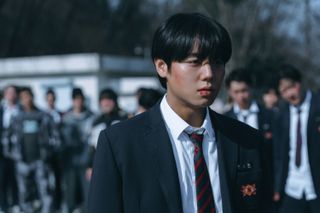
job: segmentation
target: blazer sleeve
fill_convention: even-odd
[[[117,213],[121,213],[123,212],[121,175],[116,163],[115,156],[112,149],[110,141],[105,130],[100,133],[96,152],[93,167],[93,173],[90,185],[88,204],[88,212],[91,213],[108,212]]]

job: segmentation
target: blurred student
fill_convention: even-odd
[[[115,92],[115,91],[109,88],[106,88],[101,91],[99,95],[99,100],[100,114],[95,117],[92,123],[91,137],[90,144],[90,158],[88,168],[86,174],[87,179],[90,180],[91,178],[93,159],[99,135],[102,130],[122,121],[128,119],[128,114],[122,110],[120,108],[118,104],[118,96]]]
[[[320,97],[303,85],[301,71],[291,65],[286,64],[279,67],[279,81],[278,87],[280,95],[286,102],[280,109],[276,120],[275,149],[275,189],[274,200],[280,203],[280,213],[313,213],[320,212],[320,167],[319,169],[320,159]]]
[[[138,108],[135,114],[137,114],[136,115],[146,111],[147,110],[151,108],[162,98],[163,94],[159,91],[155,89],[151,88],[146,88],[140,91],[140,95],[138,97]]]
[[[276,90],[278,89],[268,86],[264,88],[262,92],[262,99],[263,103],[266,108],[271,110],[276,111],[278,110],[280,100],[278,91]]]
[[[6,138],[7,133],[8,129],[12,122],[12,118],[19,114],[18,113],[22,109],[18,103],[18,96],[17,87],[14,85],[9,85],[5,87],[3,101],[0,107],[0,141],[1,139],[0,148],[0,208],[0,212],[2,211],[7,212],[11,206],[17,209],[18,201],[18,191],[15,176],[14,161],[10,158],[11,146],[10,138]],[[13,212],[17,210],[12,209]]]
[[[62,202],[62,182],[61,184],[62,176],[62,170],[64,162],[63,163],[62,140],[61,134],[62,122],[62,113],[58,110],[57,110],[55,105],[56,101],[56,95],[53,89],[49,88],[46,92],[46,96],[45,97],[47,105],[47,107],[45,110],[52,118],[56,127],[57,131],[53,132],[58,135],[54,136],[60,140],[56,140],[55,148],[56,149],[52,150],[52,154],[48,160],[48,162],[52,169],[54,173],[55,179],[55,187],[53,195],[53,205],[54,209],[58,210],[61,208]]]
[[[63,117],[63,126],[62,126],[64,158],[63,180],[64,184],[64,201],[67,206],[68,212],[71,212],[77,209],[83,209],[87,198],[88,187],[89,183],[86,177],[86,171],[89,161],[89,143],[93,114],[85,105],[85,97],[81,88],[73,88],[72,93],[72,107]]]
[[[56,144],[54,136],[55,126],[51,117],[46,113],[38,109],[33,102],[33,94],[31,88],[25,87],[20,90],[19,94],[22,110],[13,119],[8,131],[8,138],[11,138],[12,148],[11,156],[15,160],[16,176],[18,185],[19,199],[20,206],[23,212],[34,212],[39,207],[43,213],[47,213],[51,212],[52,196],[50,193],[53,187],[50,182],[52,173],[47,164],[48,157],[51,155],[52,147]]]

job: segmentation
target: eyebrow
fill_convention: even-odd
[[[201,55],[198,53],[192,53],[187,56],[189,57],[199,57]]]

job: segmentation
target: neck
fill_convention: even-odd
[[[8,102],[10,101],[5,102],[7,103],[7,106],[11,108],[16,106],[16,103],[14,102],[10,102],[12,101]]]
[[[251,102],[247,102],[249,103],[238,104],[239,108],[242,110],[248,110],[250,108],[251,104]]]
[[[299,99],[294,103],[289,103],[292,105],[296,107],[300,107],[304,101],[306,97],[307,92],[303,90],[301,90],[299,95],[297,99]]]
[[[33,110],[33,106],[24,106],[24,111],[29,112],[31,112]]]
[[[303,90],[302,90],[300,94],[300,98],[299,105],[301,105],[304,101],[306,97],[307,92]]]
[[[205,116],[206,112],[206,108],[190,109],[192,108],[185,107],[183,108],[179,107],[178,109],[174,107],[175,106],[170,104],[170,103],[168,103],[171,108],[185,121],[191,126],[194,127],[201,127],[201,126],[203,123]]]

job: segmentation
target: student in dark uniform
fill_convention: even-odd
[[[6,137],[6,133],[12,121],[12,118],[18,114],[21,109],[20,105],[18,103],[18,98],[17,87],[14,85],[9,85],[5,87],[3,101],[0,107],[0,141],[1,139],[0,148],[0,203],[0,211],[19,211],[18,202],[18,191],[15,176],[14,161],[10,157],[9,153],[11,149],[10,143],[10,139]]]
[[[104,212],[120,213],[125,212],[167,212],[172,213],[187,212],[214,212],[235,213],[261,212],[262,203],[261,199],[265,189],[264,179],[265,168],[261,150],[262,140],[258,133],[255,129],[235,120],[216,113],[208,108],[216,97],[223,82],[225,71],[225,65],[231,57],[231,41],[228,33],[222,25],[201,14],[177,14],[171,17],[158,28],[154,36],[152,50],[152,57],[161,83],[167,91],[160,103],[144,113],[138,115],[131,119],[112,126],[101,132],[99,139],[94,163],[89,200],[89,213]]]
[[[40,207],[42,213],[51,212],[52,198],[51,191],[54,186],[52,186],[50,180],[52,180],[53,174],[48,165],[47,161],[58,139],[54,137],[56,129],[53,121],[50,115],[38,109],[33,102],[33,94],[31,89],[27,87],[21,89],[19,95],[22,107],[22,110],[14,117],[10,126],[7,132],[7,137],[11,138],[12,148],[11,156],[15,160],[16,176],[18,185],[19,199],[20,206],[23,212],[33,212]],[[40,204],[36,204],[39,200]]]
[[[319,167],[320,161],[320,97],[304,86],[302,79],[302,73],[296,68],[290,65],[283,65],[278,68],[279,74],[279,84],[278,88],[282,97],[286,102],[280,109],[276,120],[275,145],[275,189],[274,200],[280,203],[280,213],[313,213],[320,212],[320,171]]]

